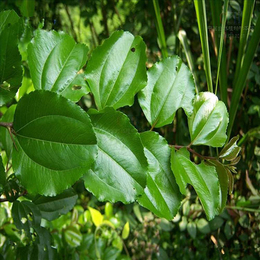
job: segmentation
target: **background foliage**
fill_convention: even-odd
[[[76,200],[76,207],[59,209],[61,217],[54,220],[56,213],[46,212],[43,197],[36,199],[38,209],[26,201],[16,201],[12,210],[19,212],[23,221],[11,217],[11,206],[7,201],[0,204],[0,251],[3,259],[12,259],[19,255],[21,259],[28,254],[32,260],[35,252],[49,259],[55,253],[49,245],[54,245],[58,253],[55,257],[59,259],[130,259],[174,259],[203,259],[207,258],[218,259],[258,259],[260,255],[259,240],[260,218],[260,146],[259,142],[260,102],[260,66],[259,62],[260,50],[258,45],[240,101],[231,136],[239,134],[241,139],[237,142],[241,147],[241,159],[237,166],[234,184],[234,193],[229,196],[226,208],[221,215],[208,222],[196,195],[192,189],[181,205],[180,211],[172,221],[160,219],[136,204],[132,205],[101,203],[92,195],[85,191],[81,182],[77,183],[58,198],[70,204]],[[92,50],[114,31],[120,29],[129,31],[135,35],[141,35],[147,45],[148,67],[164,55],[177,54],[191,69],[194,75],[196,86],[199,91],[206,91],[207,81],[203,65],[203,57],[201,53],[201,44],[193,1],[158,1],[163,25],[160,27],[152,1],[146,0],[132,1],[83,1],[69,0],[65,1],[47,0],[38,1],[18,0],[16,1],[1,1],[0,10],[14,9],[24,21],[24,30],[19,45],[24,73],[23,84],[14,100],[0,109],[1,121],[12,121],[14,106],[23,94],[32,90],[32,80],[30,76],[26,49],[36,29],[41,28],[48,30],[64,31],[70,34],[76,42],[83,42]],[[229,106],[232,94],[235,90],[234,81],[239,46],[244,2],[231,0],[228,7],[223,54],[226,58],[226,69],[227,93],[226,102]],[[180,144],[187,144],[189,131],[183,111],[178,110],[173,124],[157,130],[171,143]],[[207,4],[207,19],[210,48],[209,47],[213,82],[217,81],[217,54],[218,44],[216,34],[220,34],[221,28],[214,20],[209,4]],[[127,107],[120,109],[129,116],[133,125],[140,131],[146,131],[150,128],[136,100],[132,108]],[[12,194],[13,190],[20,191],[16,178],[11,174],[8,178],[10,198],[16,199],[19,194]],[[39,214],[44,214],[48,220],[41,224],[50,232],[39,230],[30,231],[31,223],[37,223]],[[29,247],[31,241],[36,233],[42,236],[36,236],[44,246],[44,252],[40,252],[38,248]],[[251,34],[256,24],[260,9],[260,3],[256,0],[253,13]],[[92,96],[86,95],[78,102],[82,108],[92,107]],[[209,154],[208,148],[198,147],[200,154]],[[3,165],[7,164],[6,157],[2,151]],[[30,220],[30,212],[34,212],[34,218]],[[1,136],[6,134],[0,128]],[[19,228],[24,228],[24,232],[20,233]],[[182,37],[178,37],[182,31]]]

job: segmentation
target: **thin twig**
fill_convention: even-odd
[[[174,145],[172,145],[174,148],[178,150],[184,147],[190,152],[195,155],[199,157],[204,160],[217,160],[217,158],[215,157],[208,156],[204,156],[198,153],[194,150],[188,146]]]

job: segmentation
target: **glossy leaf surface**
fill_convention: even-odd
[[[226,131],[229,119],[228,118],[228,113],[225,104],[221,101],[218,100],[217,96],[212,93],[208,92],[202,92],[196,96],[193,103],[194,109],[191,117],[188,118],[189,130],[191,138],[191,143],[194,145],[206,145],[216,147],[222,147],[227,139]]]
[[[147,168],[147,163],[140,137],[136,129],[131,124],[128,117],[120,112],[118,112],[111,108],[108,108],[102,112],[94,111],[90,112],[90,117],[93,124],[98,143],[98,156],[91,170],[84,175],[85,187],[91,192],[101,201],[108,200],[111,202],[120,201],[124,203],[129,203],[134,201],[137,197],[141,195],[146,184]]]
[[[194,97],[195,88],[193,76],[186,65],[182,62],[180,58],[176,56],[172,56],[163,60],[163,61],[156,63],[148,72],[148,79],[147,86],[138,94],[139,102],[149,123],[154,127],[158,128],[168,124],[172,123],[175,113],[179,108],[183,108],[189,116],[192,112],[192,100]]]
[[[13,166],[16,175],[30,193],[48,196],[53,196],[61,192],[76,182],[91,166],[96,156],[97,151],[96,138],[88,115],[78,106],[53,92],[45,91],[35,91],[23,97],[19,102],[15,113],[13,126],[16,136],[16,143],[18,150],[13,149]]]
[[[146,60],[146,56],[145,51],[146,47],[141,37],[137,36],[135,37],[128,32],[116,31],[100,46],[95,49],[87,65],[86,74],[87,81],[94,96],[96,104],[99,110],[109,107],[117,108],[133,104],[135,94],[145,87],[146,83],[146,68],[145,64]]]
[[[186,194],[186,188],[187,184],[191,184],[194,188],[202,204],[208,218],[208,219],[212,219],[215,215],[219,213],[220,199],[220,187],[217,173],[215,167],[206,165],[204,162],[198,165],[194,164],[189,158],[190,154],[186,148],[182,148],[177,151],[172,150],[171,167],[176,179],[178,185],[182,194]]]
[[[37,196],[33,201],[33,202],[39,209],[41,213],[42,217],[50,221],[55,219],[62,215],[66,214],[68,212],[72,209],[75,204],[78,197],[73,188],[66,190],[62,193],[54,197]]]
[[[239,136],[235,136],[237,137],[233,137],[229,142],[222,150],[219,155],[220,158],[230,161],[234,160],[238,155],[241,149],[238,145],[237,147],[237,142],[239,138]]]
[[[18,42],[20,26],[19,17],[14,11],[6,11],[0,13],[0,75],[0,106],[1,106],[10,101],[11,101],[18,89],[21,84],[23,71],[22,72],[21,56],[18,49]]]
[[[148,131],[141,134],[141,139],[143,144],[145,148],[145,154],[147,158],[149,166],[148,169],[147,185],[145,189],[145,193],[138,201],[141,205],[147,208],[157,215],[164,218],[168,219],[172,219],[176,214],[180,206],[181,198],[181,194],[177,185],[173,174],[171,170],[170,160],[171,154],[171,150],[168,145],[166,140],[155,132]]]
[[[88,48],[85,44],[76,44],[72,37],[62,32],[49,31],[49,32],[42,30],[37,30],[34,38],[28,46],[28,61],[32,79],[35,89],[49,90],[60,94],[65,95],[67,89],[71,84],[77,75],[78,71],[86,64]]]

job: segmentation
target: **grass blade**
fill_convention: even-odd
[[[206,13],[205,0],[194,0],[194,2],[196,13],[198,24],[201,42],[202,48],[203,57],[205,69],[206,79],[207,79],[208,91],[213,92],[213,88],[211,71],[210,56],[209,52],[208,33],[207,22]]]
[[[241,67],[242,69],[243,62],[245,55],[246,46],[250,31],[250,29],[252,18],[253,11],[255,3],[255,0],[250,0],[252,1],[244,1],[243,14],[242,18],[242,22],[240,34],[240,39],[239,48],[236,65],[236,68],[233,87],[235,89],[237,84],[236,84],[240,73]],[[248,28],[247,32],[245,29],[245,28]]]
[[[220,28],[221,24],[221,19],[222,5],[222,1],[209,0],[210,4],[210,5],[212,17],[212,21],[214,30],[214,40],[217,51],[216,52],[216,56],[218,56],[219,50],[219,45],[221,36],[219,31],[218,28]],[[219,70],[220,77],[219,75],[220,91],[221,99],[227,106],[227,68],[226,53],[226,49],[224,45],[223,45],[221,61],[221,62]]]
[[[199,82],[198,77],[196,71],[196,66],[194,62],[194,61],[189,45],[186,33],[184,30],[180,30],[178,34],[178,37],[183,47],[188,63],[190,69],[193,75],[195,83],[195,88],[197,95],[198,93]]]
[[[235,90],[232,95],[230,111],[230,122],[228,128],[228,140],[230,137],[231,133],[234,122],[238,107],[239,102],[241,95],[246,83],[247,77],[249,71],[260,41],[260,16],[259,14],[254,31],[250,40],[244,56],[244,60],[238,76],[237,82]]]
[[[164,30],[160,13],[160,9],[159,5],[158,0],[153,0],[153,4],[156,18],[156,27],[160,44],[161,52],[162,50],[162,55],[164,58],[168,57],[168,55],[166,43]]]
[[[217,76],[215,90],[215,94],[217,94],[218,82],[220,69],[222,57],[222,53],[224,40],[224,36],[226,21],[228,6],[229,1],[228,0],[224,0],[224,7],[222,19],[221,32],[220,42],[218,52],[218,65]],[[227,94],[227,89],[226,92]],[[224,93],[224,90],[223,91]]]

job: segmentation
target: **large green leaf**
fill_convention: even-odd
[[[19,150],[13,149],[13,166],[16,175],[29,192],[49,196],[53,196],[61,192],[72,185],[76,181],[90,168],[96,156],[97,151],[96,138],[89,117],[80,107],[55,93],[47,91],[35,91],[23,97],[19,102],[15,113],[13,126],[16,137],[16,145]]]
[[[158,128],[168,124],[172,123],[176,111],[182,107],[189,116],[192,112],[192,100],[194,97],[195,88],[193,76],[186,65],[182,62],[180,58],[176,56],[172,56],[157,63],[148,71],[148,81],[147,86],[138,94],[139,102],[149,123],[154,127]]]
[[[1,106],[10,101],[14,96],[18,89],[21,84],[22,79],[22,75],[21,56],[18,49],[18,41],[20,29],[19,16],[13,11],[6,11],[0,13],[0,71],[0,106]]]
[[[88,171],[84,176],[85,184],[86,188],[96,196],[100,201],[108,200],[112,202],[120,201],[124,203],[129,203],[134,201],[137,197],[141,195],[146,184],[147,170],[147,161],[144,153],[144,149],[139,135],[136,129],[131,125],[127,116],[120,112],[118,112],[111,108],[107,108],[103,112],[91,111],[90,115],[98,141],[98,156],[91,170]]]
[[[37,196],[33,201],[33,202],[39,209],[41,213],[42,217],[50,221],[55,219],[64,214],[65,214],[71,210],[75,204],[78,197],[78,196],[74,190],[75,189],[69,188],[71,189],[66,190],[62,193],[54,197]]]
[[[214,166],[209,166],[202,162],[201,164],[197,165],[191,161],[189,157],[190,155],[186,148],[183,148],[177,151],[172,150],[171,167],[176,179],[176,181],[179,186],[181,193],[186,194],[186,188],[187,184],[191,184],[194,188],[201,202],[206,213],[208,219],[212,219],[215,215],[219,213],[220,203],[220,186],[216,170]]]
[[[135,37],[128,32],[116,31],[100,46],[95,49],[89,61],[86,71],[86,76],[91,90],[95,98],[95,101],[98,109],[101,110],[107,107],[112,107],[116,109],[128,105],[132,105],[134,101],[134,95],[146,86],[146,68],[145,64],[146,60],[146,56],[145,51],[146,47],[141,37],[137,36]]]
[[[148,160],[149,165],[148,169],[147,186],[144,195],[137,200],[141,205],[147,208],[154,213],[159,216],[170,220],[175,216],[180,206],[181,198],[181,194],[175,180],[173,173],[172,173],[170,164],[171,150],[168,145],[166,140],[157,133],[149,131],[141,134],[141,139],[143,144],[145,148],[145,154]]]
[[[52,31],[48,32],[43,30],[37,30],[34,39],[28,46],[28,61],[32,79],[35,89],[49,90],[64,95],[64,94],[77,75],[77,72],[86,64],[88,48],[83,44],[76,44],[72,37],[62,32],[58,32]]]
[[[208,92],[201,92],[195,98],[193,104],[194,108],[192,116],[188,118],[189,130],[191,138],[191,143],[194,145],[206,145],[216,147],[222,147],[227,139],[226,131],[229,119],[227,110],[225,104],[221,101],[219,101],[217,96],[212,93]]]

